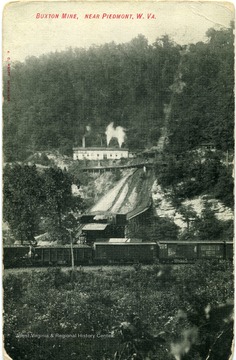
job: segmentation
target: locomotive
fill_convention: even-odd
[[[73,252],[73,258],[75,266],[86,265],[126,264],[133,264],[138,263],[151,264],[156,262],[163,263],[190,263],[200,259],[205,260],[209,259],[228,260],[233,260],[233,242],[219,241],[169,241],[147,242],[120,242],[117,238],[118,242],[96,242],[91,246],[84,244],[73,245],[73,248],[69,245],[41,246],[4,246],[4,268],[24,267],[35,266],[33,267],[48,266],[70,266],[72,259],[72,250]]]

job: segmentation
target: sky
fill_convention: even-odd
[[[10,55],[11,62],[22,61],[29,56],[37,56],[46,53],[65,50],[70,47],[88,47],[94,44],[98,45],[113,41],[117,43],[126,43],[139,34],[143,34],[151,44],[162,35],[167,34],[176,42],[182,45],[206,40],[205,34],[208,29],[212,27],[216,29],[227,27],[234,18],[234,9],[232,4],[224,2],[164,2],[150,1],[140,2],[135,1],[121,2],[83,2],[45,1],[39,2],[35,1],[27,2],[13,2],[6,5],[3,14],[3,48],[2,53],[3,61]],[[62,13],[75,15],[73,19],[62,19]],[[117,19],[116,15],[128,15],[129,19]],[[86,18],[86,14],[93,14],[98,18]],[[137,14],[143,14],[143,19],[137,19]],[[45,17],[52,13],[54,18]],[[43,18],[37,18],[37,14],[43,15]]]

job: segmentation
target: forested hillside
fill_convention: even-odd
[[[216,31],[212,28],[208,32],[208,42],[202,42],[181,48],[166,36],[149,45],[147,39],[141,35],[125,45],[112,43],[86,49],[70,49],[64,52],[47,54],[38,58],[30,57],[23,63],[17,63],[12,66],[10,78],[11,98],[3,103],[4,117],[4,149],[5,161],[10,162],[27,160],[36,151],[57,149],[63,154],[71,154],[73,146],[79,145],[85,133],[87,145],[106,145],[105,130],[110,122],[125,128],[127,136],[125,145],[132,149],[139,149],[157,144],[159,137],[165,137],[163,150],[166,166],[161,168],[156,163],[156,179],[163,189],[168,189],[174,207],[178,210],[184,200],[204,195],[222,201],[224,205],[233,208],[233,190],[232,165],[230,156],[233,152],[234,105],[233,28]],[[13,168],[11,177],[7,180],[8,170],[5,171],[5,181],[13,189],[10,183],[18,179],[22,187],[21,176],[16,176]],[[32,238],[39,232],[34,222],[28,234],[23,236]],[[202,151],[201,146],[205,142],[211,143],[213,151]],[[12,206],[9,205],[9,213],[5,211],[4,219],[11,223]],[[32,217],[31,209],[22,223],[28,223],[28,217],[38,219],[38,212]],[[8,189],[6,184],[3,204],[7,204]],[[33,198],[33,209],[39,202]],[[16,195],[23,196],[21,189]],[[17,216],[16,223],[22,225]],[[17,234],[22,231],[17,228]]]
[[[233,46],[234,42],[233,29],[230,29],[218,31],[211,29],[207,32],[208,42],[204,43],[200,42],[194,45],[193,44],[188,47],[182,57],[180,72],[181,72],[181,79],[184,85],[182,91],[176,91],[172,99],[172,104],[168,127],[169,151],[176,154],[184,153],[188,150],[192,149],[204,142],[212,142],[216,149],[224,151],[228,151],[233,150],[234,108],[234,57]]]
[[[6,161],[22,160],[38,150],[59,149],[61,153],[70,155],[73,146],[81,144],[82,137],[86,132],[86,126],[90,125],[90,132],[87,136],[87,145],[105,145],[105,129],[110,122],[125,127],[127,136],[126,144],[130,149],[144,148],[157,143],[165,120],[165,105],[171,104],[167,131],[169,142],[168,151],[177,154],[193,148],[203,141],[213,141],[218,150],[233,150],[233,90],[234,86],[233,67],[233,28],[217,31],[211,28],[207,34],[209,39],[207,43],[200,42],[183,48],[172,42],[167,34],[150,46],[147,39],[142,35],[125,44],[112,43],[91,47],[87,50],[81,48],[69,49],[63,52],[46,54],[39,57],[29,57],[22,63],[12,64],[10,82],[11,97],[9,102],[5,101],[3,106],[4,114],[4,153]],[[176,81],[177,75],[180,86],[172,86]],[[5,85],[3,98],[7,98]]]
[[[87,145],[105,145],[105,131],[108,124],[113,121],[115,126],[122,125],[127,131],[127,138],[126,145],[132,148],[142,148],[147,145],[156,144],[164,118],[163,110],[164,104],[169,102],[170,96],[169,86],[172,84],[180,56],[180,46],[174,45],[166,35],[149,46],[146,37],[140,35],[129,43],[121,44],[110,43],[100,46],[94,46],[88,49],[69,49],[64,52],[47,54],[38,58],[30,57],[23,63],[16,63],[11,70],[11,101],[4,103],[4,152],[7,161],[21,160],[37,150],[57,148],[63,153],[70,154],[74,145],[80,145],[82,137],[86,131],[86,126],[90,125],[91,131],[87,139]]]
[[[167,140],[164,153],[168,155],[166,168],[161,172],[157,169],[159,183],[164,187],[171,186],[174,201],[179,203],[185,199],[203,195],[209,195],[222,201],[228,206],[233,207],[233,193],[232,162],[234,143],[234,73],[233,28],[219,31],[211,29],[207,32],[208,42],[188,46],[181,54],[181,59],[172,90],[171,100],[169,106],[171,110],[166,123],[167,133]],[[212,149],[207,149],[209,144]]]

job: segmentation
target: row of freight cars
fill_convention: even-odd
[[[11,267],[44,266],[70,266],[72,261],[72,250],[75,265],[120,264],[145,263],[150,264],[156,262],[164,263],[187,262],[192,262],[201,259],[212,259],[233,260],[233,242],[213,241],[203,241],[199,242],[193,241],[161,241],[156,243],[152,242],[132,243],[120,243],[98,242],[92,246],[82,245],[74,245],[72,249],[69,245],[61,246],[42,247],[22,246],[12,246],[4,247],[4,264],[5,268]]]

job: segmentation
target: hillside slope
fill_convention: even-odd
[[[150,205],[151,194],[151,190],[153,183],[155,179],[152,171],[148,171],[146,174],[141,168],[136,170],[131,170],[122,179],[88,211],[92,213],[105,212],[124,214],[128,214],[128,217],[133,215],[138,212],[144,209]]]

